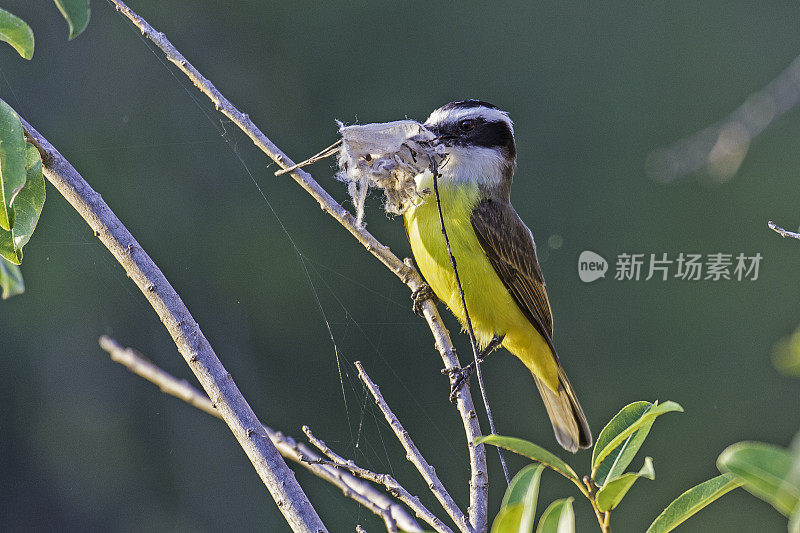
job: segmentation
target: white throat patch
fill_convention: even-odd
[[[498,149],[473,146],[465,147],[456,145],[446,148],[447,158],[439,167],[439,172],[443,181],[456,184],[473,183],[491,187],[501,184],[504,168],[507,163],[505,158]]]

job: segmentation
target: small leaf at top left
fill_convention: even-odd
[[[4,41],[11,45],[23,58],[29,60],[32,58],[34,50],[34,36],[30,27],[23,20],[0,7],[0,40]]]

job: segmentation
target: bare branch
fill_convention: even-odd
[[[761,90],[750,95],[744,103],[722,120],[700,131],[650,155],[648,159],[648,173],[657,180],[669,181],[707,168],[710,174],[721,181],[726,181],[737,172],[753,140],[774,122],[793,109],[800,101],[800,57],[796,57],[790,65]]]
[[[166,372],[145,358],[138,352],[130,348],[123,348],[113,339],[107,336],[102,336],[99,340],[100,347],[108,353],[113,361],[124,366],[133,373],[158,386],[163,393],[176,397],[196,408],[219,419],[223,418],[206,395],[192,386],[185,380],[179,380]]]
[[[800,240],[800,233],[788,231],[776,225],[773,221],[768,221],[768,227],[783,237],[789,237],[794,238]]]
[[[295,164],[243,113],[221,94],[211,82],[199,73],[169,41],[163,33],[158,32],[148,23],[119,0],[108,0],[164,53],[167,59],[174,64],[212,101],[217,109],[239,127],[254,143],[263,152],[283,169],[291,168]],[[425,283],[409,259],[402,261],[365,229],[356,225],[355,217],[329,195],[307,172],[299,168],[290,173],[293,179],[318,202],[323,211],[329,214],[349,232],[374,256],[414,292],[424,287]],[[482,434],[469,389],[464,386],[457,395],[456,404],[465,430],[470,462],[470,496],[469,515],[471,524],[479,532],[486,530],[488,522],[488,478],[484,445],[475,445],[474,441]],[[450,338],[433,301],[429,299],[421,302],[421,310],[435,340],[435,346],[441,357],[452,386],[457,379],[454,371],[461,368]]]
[[[459,528],[464,532],[470,532],[474,531],[463,512],[459,508],[441,482],[434,469],[425,459],[397,418],[391,410],[380,392],[378,387],[366,373],[360,361],[356,361],[355,364],[360,378],[366,385],[398,439],[406,451],[408,460],[414,465],[427,483],[429,488]]]
[[[292,438],[263,425],[264,430],[270,438],[282,456],[295,462],[319,477],[340,488],[346,496],[353,499],[384,519],[387,512],[392,521],[406,532],[423,532],[415,520],[400,506],[387,496],[361,480],[333,466],[325,466],[322,458],[303,443],[299,443]],[[222,417],[207,396],[184,380],[176,378],[145,358],[135,350],[123,347],[110,337],[104,336],[99,339],[100,347],[109,354],[112,360],[124,366],[132,372],[159,387],[161,391],[184,401],[194,407],[217,418]]]
[[[179,351],[199,381],[242,447],[292,529],[296,531],[326,531],[325,527],[289,468],[268,437],[260,429],[262,425],[250,407],[177,293],[160,270],[109,207],[72,166],[47,140],[20,117],[27,136],[41,153],[44,175],[84,219],[104,245],[113,255],[140,289],[171,335]]]
[[[385,486],[389,492],[407,505],[415,512],[417,516],[429,524],[437,531],[441,533],[452,533],[451,529],[425,507],[417,496],[412,495],[389,474],[379,474],[358,466],[351,460],[346,459],[337,454],[320,439],[314,436],[308,427],[304,425],[303,430],[311,443],[330,459],[330,462],[319,458],[310,462],[321,464],[326,464],[347,470],[356,476]]]

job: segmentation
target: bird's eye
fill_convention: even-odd
[[[476,119],[464,119],[458,123],[459,129],[463,132],[468,132],[472,130],[476,127],[477,123]]]

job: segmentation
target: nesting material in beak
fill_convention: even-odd
[[[358,226],[363,224],[365,199],[370,188],[383,189],[385,197],[384,208],[387,213],[398,215],[403,213],[421,198],[414,177],[427,171],[432,172],[444,157],[444,146],[439,143],[435,135],[418,122],[409,120],[393,122],[346,126],[339,122],[339,131],[342,137],[342,143],[339,149],[337,179],[347,183],[349,193],[355,206]]]

